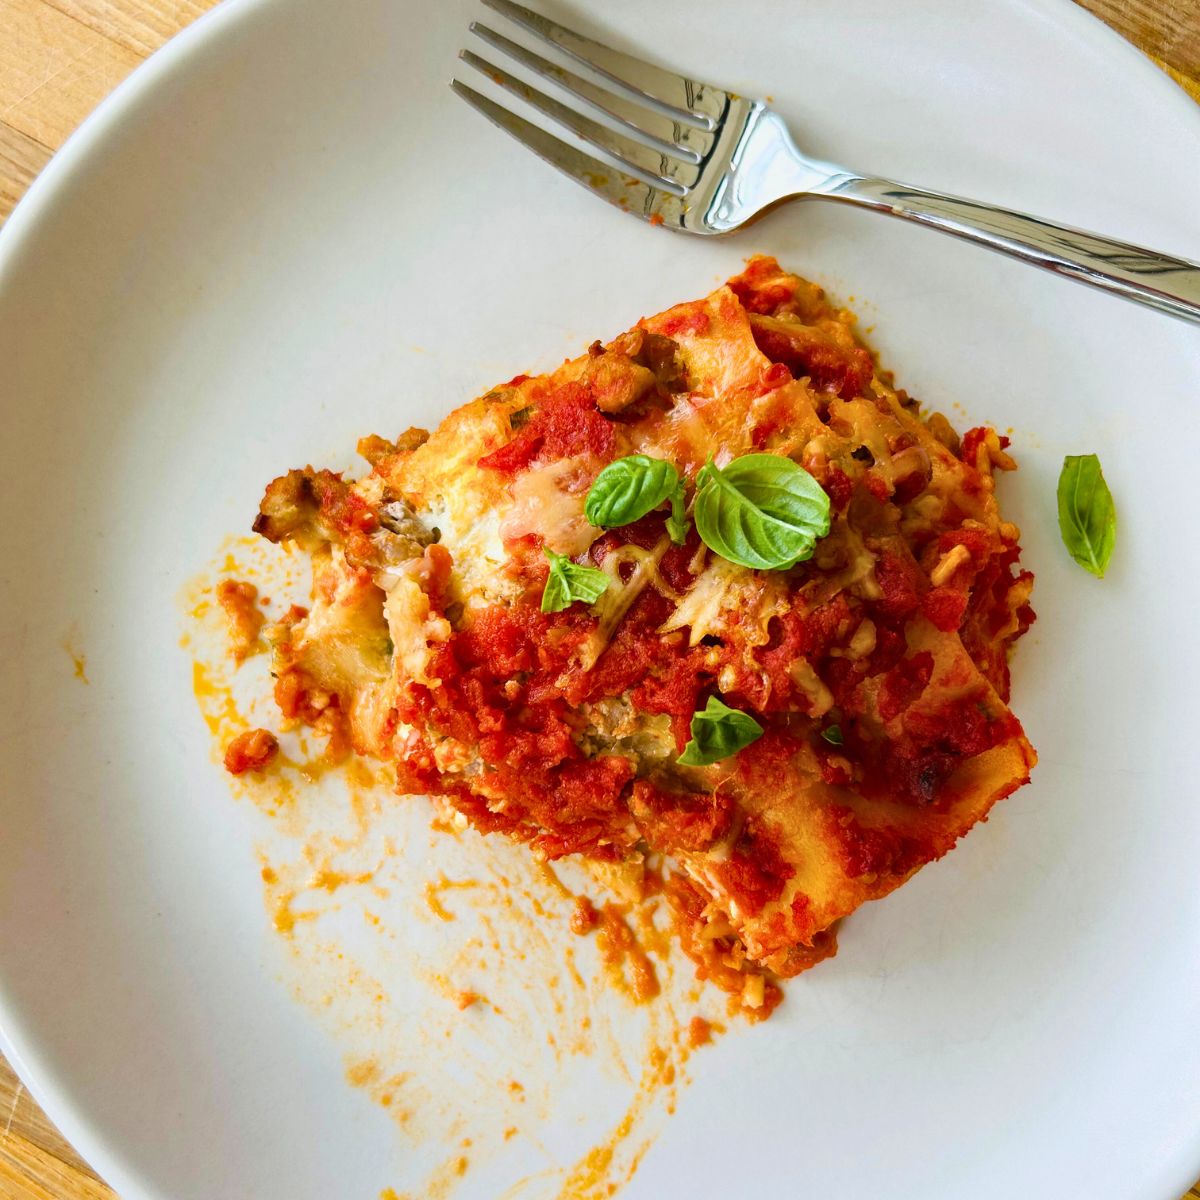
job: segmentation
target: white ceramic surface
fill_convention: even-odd
[[[915,395],[1012,429],[1022,470],[1004,485],[1036,575],[1038,623],[1017,654],[1014,703],[1042,757],[1034,780],[944,862],[847,925],[839,957],[790,986],[786,1005],[768,1025],[730,1034],[694,1062],[694,1080],[626,1193],[999,1200],[1013,1196],[1172,1200],[1200,1171],[1200,830],[1195,596],[1200,560],[1193,524],[1200,371],[1198,331],[963,245],[866,214],[795,205],[724,243],[673,237],[609,210],[491,129],[445,87],[472,6],[400,0],[241,0],[198,22],[121,87],[53,162],[0,235],[0,403],[3,407],[0,808],[0,1028],[33,1093],[126,1200],[362,1200],[420,1184],[412,1158],[383,1112],[343,1082],[339,1050],[284,987],[256,876],[256,813],[230,799],[191,696],[187,657],[178,647],[178,591],[229,531],[244,529],[266,479],[292,464],[344,460],[359,433],[427,422],[499,378],[553,362],[667,304],[702,292],[763,250],[857,299],[887,362]],[[1119,39],[1064,1],[816,0],[800,5],[612,1],[590,23],[736,89],[770,93],[815,154],[1195,256],[1200,245],[1200,125],[1193,104]],[[1075,568],[1057,542],[1053,491],[1063,453],[1098,451],[1120,506],[1118,554],[1103,583]],[[454,1195],[493,1197],[502,1187],[483,1165]],[[73,679],[65,637],[87,653],[90,687]]]

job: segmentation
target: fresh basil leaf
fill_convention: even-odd
[[[698,473],[693,518],[703,541],[719,555],[734,563],[754,569],[786,569],[812,556],[816,541],[828,534],[830,527],[830,499],[811,474],[787,457],[757,452],[737,458],[721,469],[710,460]]]
[[[827,727],[821,731],[821,737],[829,744],[835,746],[840,746],[844,745],[844,737],[841,729],[838,724],[834,724]]]
[[[1074,560],[1095,576],[1103,577],[1112,555],[1115,541],[1116,517],[1114,500],[1105,480],[1098,457],[1094,454],[1065,457],[1057,488],[1058,519],[1062,540]]]
[[[621,458],[606,466],[595,479],[585,499],[585,516],[592,525],[605,528],[629,524],[648,514],[670,497],[673,501],[673,519],[675,515],[674,495],[678,494],[682,503],[682,484],[677,470],[670,462],[638,454]]]
[[[550,563],[550,569],[541,600],[541,612],[548,613],[562,611],[575,601],[594,603],[605,591],[611,580],[607,573],[597,568],[579,565],[566,556],[544,548],[544,552]]]
[[[666,529],[673,543],[681,546],[685,544],[689,526],[689,522],[686,512],[683,483],[682,479],[670,496],[671,506],[671,513],[666,522]]]
[[[692,737],[677,760],[679,764],[693,766],[709,765],[732,755],[757,740],[763,733],[763,727],[746,713],[729,707],[714,696],[708,699],[705,709],[694,714],[690,727]]]

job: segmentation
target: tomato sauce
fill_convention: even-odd
[[[523,471],[539,460],[554,461],[571,456],[589,454],[605,459],[612,457],[615,436],[613,423],[598,410],[588,387],[569,381],[550,393],[540,402],[535,413],[507,444],[479,459],[479,466],[507,474]]]

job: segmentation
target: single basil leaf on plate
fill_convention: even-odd
[[[829,744],[835,746],[840,746],[844,745],[844,736],[840,727],[837,723],[827,727],[821,731],[821,737]]]
[[[747,713],[729,707],[714,696],[708,699],[705,709],[695,713],[690,724],[691,738],[677,761],[681,765],[698,766],[709,765],[732,755],[757,740],[763,733],[763,727]]]
[[[610,583],[610,576],[601,569],[576,564],[568,557],[544,548],[544,552],[550,563],[550,568],[541,600],[541,612],[548,613],[562,611],[575,601],[581,601],[591,604],[598,600]]]
[[[592,525],[603,528],[626,525],[643,517],[668,499],[672,499],[672,520],[676,519],[676,495],[681,509],[682,503],[682,484],[677,470],[670,462],[638,454],[621,458],[607,465],[595,479],[585,499],[585,516]]]
[[[813,476],[788,457],[757,452],[737,458],[721,469],[710,460],[699,472],[692,518],[703,541],[715,552],[730,561],[754,569],[786,569],[812,556],[817,540],[830,533],[830,499]]]
[[[1058,519],[1062,540],[1074,560],[1095,576],[1103,577],[1112,555],[1115,541],[1116,517],[1114,500],[1105,480],[1098,457],[1094,454],[1065,457],[1057,488]]]

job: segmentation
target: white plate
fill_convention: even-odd
[[[761,250],[857,299],[887,362],[912,392],[966,420],[1011,425],[1022,470],[1004,486],[1037,577],[1038,623],[1018,651],[1014,703],[1042,757],[1034,779],[946,861],[847,924],[839,957],[789,986],[786,1005],[767,1026],[734,1030],[688,1065],[693,1078],[626,1193],[938,1198],[1174,1197],[1200,1172],[1200,943],[1196,589],[1200,556],[1193,527],[1200,382],[1198,331],[930,233],[827,206],[793,206],[729,242],[683,240],[611,211],[492,130],[445,87],[472,6],[400,0],[242,0],[202,20],[134,75],[55,159],[0,236],[0,356],[4,412],[2,692],[6,706],[0,789],[0,1017],[6,1050],[62,1129],[129,1200],[368,1198],[427,1186],[431,1158],[342,1075],[346,1045],[289,992],[300,986],[263,907],[254,848],[281,835],[248,804],[231,799],[191,696],[188,655],[179,648],[179,592],[229,531],[244,529],[266,479],[295,463],[345,461],[357,434],[427,422],[500,378],[554,361],[668,303],[698,295]],[[822,0],[794,6],[616,2],[592,26],[737,89],[769,94],[819,156],[1063,219],[1170,251],[1197,254],[1200,129],[1193,106],[1133,50],[1067,2]],[[1110,577],[1098,583],[1071,564],[1056,539],[1053,491],[1064,452],[1099,452],[1119,502],[1120,538]],[[570,1077],[538,1151],[525,1137],[507,1159],[475,1159],[455,1195],[494,1197],[522,1171],[549,1166],[592,1127],[567,1115],[583,1084]],[[501,1070],[512,1040],[501,1022],[481,1042]],[[594,1093],[601,1127],[616,1119],[611,1079]],[[415,855],[423,864],[460,851],[434,838]],[[64,644],[86,654],[89,687],[76,680]],[[476,1122],[492,1101],[460,1097]],[[417,997],[401,971],[384,985]]]

